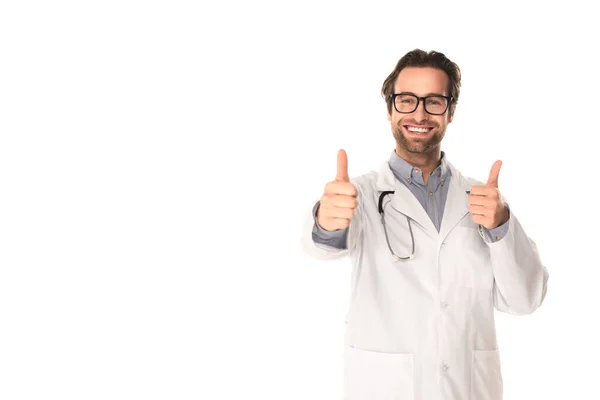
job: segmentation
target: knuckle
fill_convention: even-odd
[[[331,194],[335,194],[339,193],[340,189],[340,183],[335,181],[331,181],[333,182],[329,182],[326,186],[326,193]]]
[[[353,208],[353,197],[349,196],[346,196],[344,203],[344,206],[350,209]]]
[[[343,229],[345,228],[344,224],[344,220],[338,219],[336,221],[335,219],[334,225],[336,229]]]
[[[350,183],[344,182],[342,185],[344,193],[345,193],[348,195],[354,195],[354,194],[356,190],[354,186]]]

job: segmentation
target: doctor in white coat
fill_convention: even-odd
[[[533,313],[545,299],[548,275],[533,240],[527,236],[514,211],[499,190],[500,161],[494,162],[486,183],[463,176],[449,161],[440,146],[447,127],[452,120],[459,95],[460,73],[458,66],[441,53],[416,49],[402,57],[384,83],[382,90],[396,146],[379,170],[349,179],[347,154],[340,149],[336,178],[327,184],[321,197],[312,205],[303,234],[303,245],[306,252],[320,261],[349,257],[351,264],[351,296],[346,322],[343,400],[503,400],[503,381],[493,310],[518,315]],[[479,146],[492,143],[483,138]]]

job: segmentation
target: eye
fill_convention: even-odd
[[[398,96],[396,100],[398,102],[402,104],[413,104],[417,101],[416,100],[413,96],[408,95],[404,95],[402,96]]]

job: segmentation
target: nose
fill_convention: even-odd
[[[414,116],[416,120],[420,121],[428,119],[428,115],[426,111],[425,110],[425,105],[423,100],[420,100],[416,110],[413,113]]]

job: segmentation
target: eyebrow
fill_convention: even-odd
[[[439,96],[446,97],[446,95],[438,93],[433,93],[431,92],[422,97],[433,96]],[[410,94],[419,97],[418,95],[413,92],[404,91],[397,94]]]

